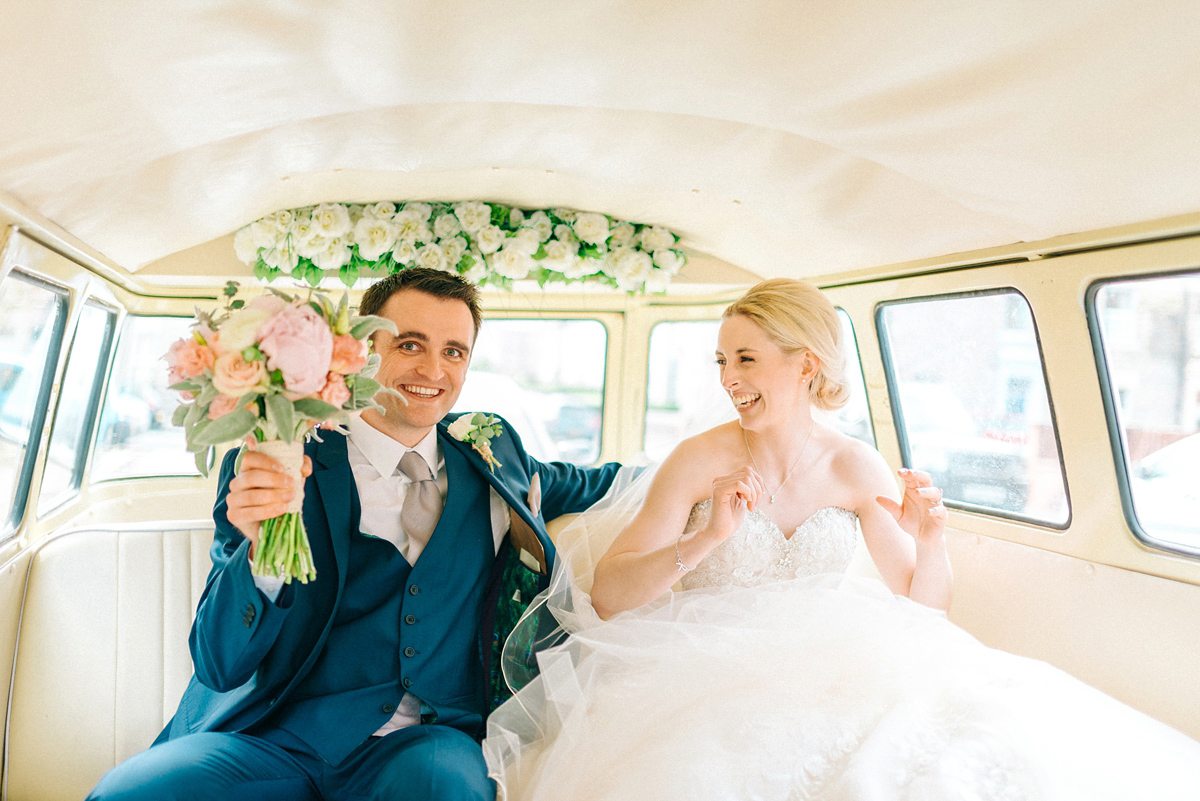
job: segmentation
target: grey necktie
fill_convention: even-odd
[[[401,524],[411,541],[409,552],[410,561],[414,561],[429,539],[441,514],[443,503],[441,492],[425,460],[414,451],[409,451],[401,458],[398,469],[412,481],[406,492],[401,511]]]

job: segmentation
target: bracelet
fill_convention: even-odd
[[[683,563],[679,548],[679,544],[683,534],[681,534],[677,539],[675,544],[676,556],[677,556],[676,563],[679,572],[689,572],[695,569],[694,567],[688,567]]]

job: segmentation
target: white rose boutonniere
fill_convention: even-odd
[[[453,423],[448,426],[447,433],[457,440],[469,443],[475,451],[479,453],[492,472],[501,465],[495,458],[490,447],[491,438],[498,436],[503,432],[497,417],[481,413],[462,415]]]

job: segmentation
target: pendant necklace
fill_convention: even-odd
[[[810,438],[815,421],[810,421],[810,428],[798,455],[790,468],[779,485],[774,492],[768,492],[769,504],[773,505],[775,498],[778,493],[788,481],[798,465]],[[744,444],[754,466],[755,470],[762,474],[762,472],[758,467],[756,461],[748,443],[745,429],[743,427],[742,431]]]

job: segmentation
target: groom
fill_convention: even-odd
[[[376,332],[373,346],[383,359],[376,379],[401,395],[378,395],[385,412],[368,411],[350,425],[349,438],[331,431],[307,445],[303,513],[318,573],[314,582],[286,584],[250,575],[248,559],[258,540],[259,522],[281,514],[293,492],[290,482],[265,455],[248,451],[236,478],[232,452],[223,462],[214,517],[213,564],[189,640],[195,672],[175,715],[153,746],[110,771],[91,794],[95,799],[493,799],[478,741],[486,714],[506,695],[497,665],[500,645],[525,605],[545,583],[555,554],[543,521],[588,507],[604,494],[617,471],[616,463],[588,469],[531,459],[508,424],[491,442],[495,471],[469,443],[450,435],[447,416],[461,390],[481,320],[476,287],[447,272],[413,268],[385,278],[366,291],[359,312],[387,317],[399,333]]]

